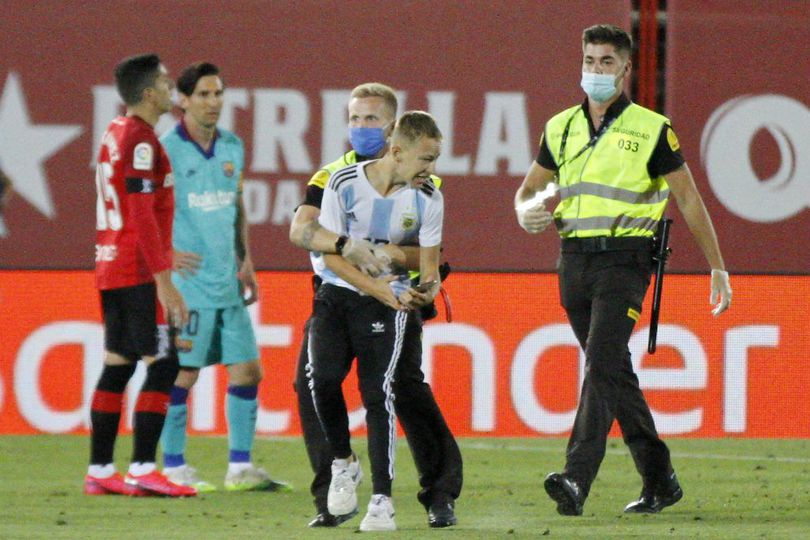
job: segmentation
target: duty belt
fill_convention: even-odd
[[[653,246],[653,241],[651,237],[613,237],[602,236],[598,237],[574,238],[562,238],[561,251],[565,253],[596,253],[612,251],[651,251]]]

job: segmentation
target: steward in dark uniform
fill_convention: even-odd
[[[625,512],[657,512],[681,499],[683,493],[671,465],[669,450],[659,437],[632,366],[628,343],[639,316],[651,275],[653,238],[672,192],[688,225],[712,267],[712,291],[721,297],[715,315],[726,309],[732,295],[712,224],[679,149],[679,143],[667,118],[631,102],[621,92],[621,80],[630,73],[630,37],[620,28],[603,25],[587,28],[583,35],[583,88],[588,95],[584,103],[557,114],[546,124],[538,155],[515,198],[519,223],[530,233],[540,232],[553,221],[562,240],[558,271],[561,301],[573,330],[586,355],[585,374],[577,413],[568,445],[564,472],[547,475],[545,488],[562,515],[579,515],[605,453],[606,441],[612,422],[617,420],[643,482],[641,498],[627,505]],[[528,210],[523,205],[556,177],[559,183],[559,204],[551,215],[540,202]]]

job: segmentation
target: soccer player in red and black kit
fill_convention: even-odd
[[[154,127],[161,115],[171,110],[172,81],[157,55],[148,54],[126,58],[115,68],[116,88],[127,106],[126,116],[114,118],[103,137],[97,161],[96,183],[97,191],[96,283],[100,292],[105,328],[105,355],[104,366],[91,402],[91,457],[84,487],[85,494],[160,495],[178,497],[196,495],[196,489],[172,483],[155,468],[156,449],[163,426],[171,388],[179,369],[168,354],[158,354],[158,348],[169,347],[167,320],[174,326],[186,325],[188,313],[182,297],[171,281],[172,251],[173,190],[170,163],[155,134]],[[122,408],[122,396],[140,358],[146,363],[147,374],[135,405],[132,463],[125,478],[117,472],[113,463],[113,454]],[[162,322],[159,341],[157,324]],[[157,301],[163,306],[159,313]]]

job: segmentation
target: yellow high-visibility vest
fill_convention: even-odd
[[[612,122],[595,144],[583,152],[591,138],[588,121],[581,105],[566,110],[556,115],[547,123],[544,134],[547,145],[557,163],[561,200],[553,214],[561,238],[577,238],[602,236],[621,237],[652,237],[664,212],[669,198],[669,187],[663,176],[651,178],[647,166],[664,126],[671,124],[666,117],[631,102]],[[566,130],[564,154],[560,156],[560,150]]]
[[[325,189],[327,183],[332,174],[338,170],[353,164],[357,163],[357,153],[353,150],[351,150],[329,164],[324,165],[312,176],[308,182],[308,185],[313,185],[322,189]]]

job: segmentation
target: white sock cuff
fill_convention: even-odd
[[[92,476],[96,478],[108,478],[114,475],[116,471],[114,464],[110,463],[103,465],[97,465],[91,464],[88,468],[88,475]]]
[[[252,463],[248,462],[231,462],[228,466],[228,474],[238,474],[244,471],[253,467]]]
[[[134,476],[140,476],[152,473],[156,470],[156,465],[154,462],[148,463],[139,462],[135,462],[130,464],[128,472]]]

